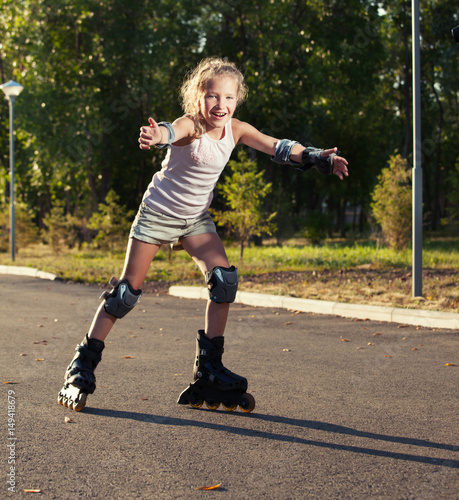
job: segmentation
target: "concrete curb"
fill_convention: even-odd
[[[11,266],[0,265],[0,274],[4,274],[13,275],[34,277],[42,279],[55,280],[59,279],[59,277],[51,273],[46,272],[31,268],[27,267]]]
[[[378,306],[338,303],[336,302],[305,299],[246,292],[238,292],[235,302],[251,306],[281,308],[298,311],[321,314],[334,315],[351,318],[391,322],[432,328],[459,329],[459,314],[424,310],[406,309]],[[183,286],[171,286],[168,293],[173,296],[194,299],[208,299],[208,289],[203,287]]]

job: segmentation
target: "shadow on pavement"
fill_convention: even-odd
[[[389,458],[407,461],[423,463],[451,468],[459,468],[459,460],[454,460],[385,451],[376,449],[310,440],[289,435],[256,430],[233,426],[173,417],[160,416],[152,414],[86,407],[84,412],[89,414],[106,417],[129,419],[137,421],[163,425],[200,427],[237,435],[267,439],[283,442],[289,442],[311,446]],[[266,421],[309,429],[335,433],[414,446],[441,449],[451,451],[459,451],[459,446],[438,443],[412,438],[385,435],[356,430],[351,428],[323,422],[296,419],[280,416],[261,415],[254,413],[249,414],[241,413],[232,413],[242,418]],[[189,408],[189,411],[211,411],[209,410],[198,410]]]

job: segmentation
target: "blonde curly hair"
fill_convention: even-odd
[[[211,57],[201,61],[198,66],[188,73],[181,87],[180,92],[182,103],[182,107],[186,115],[194,121],[195,127],[195,137],[198,138],[205,134],[206,130],[206,123],[200,111],[200,102],[207,89],[208,82],[218,77],[227,76],[233,77],[236,80],[238,88],[237,95],[237,105],[243,102],[247,95],[248,91],[243,75],[238,69],[235,64],[219,57]]]

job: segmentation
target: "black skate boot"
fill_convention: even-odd
[[[216,410],[221,402],[226,410],[232,411],[239,405],[243,412],[252,412],[255,406],[255,399],[247,392],[247,379],[232,372],[222,365],[222,355],[224,351],[224,337],[217,337],[211,340],[205,335],[204,331],[200,330],[197,337],[196,348],[196,358],[193,373],[193,383],[180,394],[177,404],[189,404],[195,408],[201,407],[204,401],[209,409]]]
[[[64,385],[58,396],[58,403],[76,411],[81,411],[86,403],[87,395],[94,393],[96,386],[96,381],[94,371],[102,357],[102,352],[105,346],[104,342],[96,339],[89,339],[87,334],[82,342],[75,347],[77,352],[68,367],[66,372]]]

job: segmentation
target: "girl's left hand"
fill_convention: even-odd
[[[338,149],[336,146],[335,148],[324,150],[321,154],[321,156],[326,157],[330,156],[332,154],[336,154],[333,158],[333,174],[337,175],[341,180],[342,180],[349,175],[348,168],[348,161],[343,157],[336,155]]]

